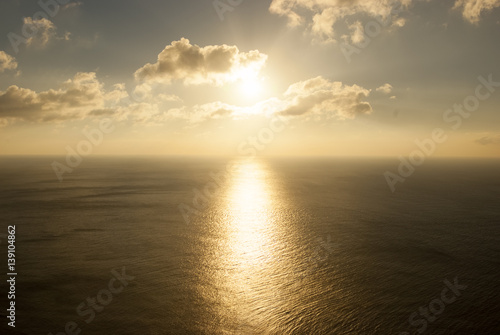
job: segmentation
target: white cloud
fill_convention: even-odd
[[[489,11],[495,8],[500,7],[500,0],[457,0],[455,3],[454,9],[462,9],[462,13],[464,18],[470,22],[475,23],[479,22],[482,12]]]
[[[267,55],[263,54],[256,50],[245,53],[240,51],[236,46],[220,45],[215,45],[200,47],[196,45],[192,45],[188,39],[182,38],[181,40],[173,42],[162,51],[158,56],[157,62],[153,64],[149,63],[136,71],[135,76],[137,80],[156,81],[170,83],[176,80],[180,80],[186,85],[210,84],[215,85],[219,85],[257,74],[264,65],[267,59]]]
[[[413,0],[306,0],[273,0],[268,10],[274,14],[287,17],[289,25],[294,27],[306,24],[307,29],[318,38],[325,42],[336,42],[335,36],[334,25],[340,20],[354,15],[361,14],[373,17],[378,17],[384,20],[389,19],[393,19],[393,26],[402,26],[405,22],[402,18],[398,17],[402,8],[407,8]],[[357,34],[355,38],[359,40],[361,37]],[[354,27],[358,30],[358,26]]]
[[[389,83],[387,83],[377,88],[376,91],[379,92],[386,94],[390,94],[392,92],[393,88]]]
[[[0,73],[1,73],[7,70],[13,70],[17,69],[18,65],[14,57],[11,56],[3,51],[0,51]]]

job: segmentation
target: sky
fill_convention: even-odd
[[[438,157],[500,157],[500,0],[207,0],[201,1],[119,0],[100,1],[40,0],[4,0],[0,7],[0,155],[65,155],[69,149],[99,155],[238,155],[244,154],[302,156],[407,156],[416,149]]]

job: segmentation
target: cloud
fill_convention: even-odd
[[[34,19],[30,17],[23,17],[22,36],[14,33],[9,33],[7,36],[15,51],[18,52],[20,44],[24,44],[28,47],[44,48],[53,40],[62,40],[67,41],[71,40],[71,32],[66,32],[60,36],[57,35],[57,29],[53,22],[48,19],[43,17],[38,19]]]
[[[176,108],[169,111],[169,115],[173,118],[183,118],[192,123],[198,123],[213,119],[231,118],[233,119],[244,118],[254,115],[263,115],[267,116],[276,115],[291,117],[308,117],[323,118],[352,119],[360,115],[372,113],[372,108],[370,104],[363,100],[369,95],[370,91],[356,85],[349,86],[338,82],[332,82],[320,76],[290,85],[282,98],[271,98],[260,102],[252,106],[241,107],[224,103],[219,101],[191,107]]]
[[[34,20],[30,17],[25,17],[23,20],[23,32],[26,31],[27,33],[23,35],[27,38],[25,43],[29,46],[37,46],[42,47],[46,46],[51,39],[56,37],[56,28],[54,24],[49,20],[45,18],[42,18]]]
[[[352,42],[352,43],[357,44],[363,43],[365,40],[365,35],[363,26],[361,22],[360,21],[356,21],[355,23],[349,26],[349,30],[351,31],[351,35],[350,38]]]
[[[478,143],[482,145],[492,145],[490,144],[496,145],[500,144],[500,134],[496,134],[494,135],[488,135],[476,140],[476,143]]]
[[[14,57],[11,56],[3,51],[0,51],[0,73],[2,73],[7,70],[13,70],[17,69],[18,65]]]
[[[65,10],[66,10],[79,7],[83,5],[83,3],[79,1],[74,1],[76,2],[71,2],[67,4],[62,6],[62,9]]]
[[[372,108],[370,104],[364,100],[370,93],[370,91],[357,85],[348,86],[340,82],[332,82],[320,76],[308,80],[296,83],[290,86],[284,95],[287,102],[287,107],[278,113],[281,115],[296,116],[310,114],[324,115],[328,117],[336,117],[342,119],[352,119],[359,115],[368,114],[372,113]]]
[[[500,7],[500,0],[457,0],[454,5],[454,9],[462,9],[462,14],[465,19],[472,23],[478,23],[480,19],[482,12],[489,11],[495,8]]]
[[[300,26],[305,24],[308,31],[318,38],[323,42],[336,42],[335,36],[334,25],[341,19],[360,14],[383,19],[394,19],[393,26],[400,26],[404,25],[405,21],[398,17],[400,10],[410,5],[413,0],[305,0],[273,0],[269,8],[270,12],[277,15],[286,17],[288,20],[288,25],[292,27]],[[355,29],[354,38],[360,41],[359,28],[359,23],[349,27]]]
[[[58,122],[105,116],[137,123],[156,125],[175,119],[184,120],[193,125],[211,120],[245,119],[252,116],[264,116],[279,115],[291,117],[302,117],[352,119],[359,115],[372,113],[372,108],[368,102],[364,101],[371,91],[356,85],[349,86],[339,82],[333,82],[322,77],[313,78],[290,85],[281,98],[274,97],[249,106],[238,106],[219,101],[191,106],[183,106],[172,108],[172,104],[182,103],[182,99],[174,95],[156,92],[155,88],[147,83],[143,83],[135,87],[130,99],[123,84],[116,84],[109,90],[105,90],[103,85],[97,78],[95,73],[78,73],[72,78],[61,84],[59,88],[38,92],[13,85],[5,91],[0,91],[0,124],[21,120],[31,122]]]
[[[188,39],[182,38],[181,40],[173,42],[162,51],[158,56],[157,62],[153,64],[149,63],[136,71],[135,76],[136,80],[155,81],[170,83],[176,80],[182,81],[186,85],[210,84],[219,86],[225,83],[235,81],[239,79],[257,74],[264,65],[267,59],[267,55],[263,54],[256,50],[251,51],[247,53],[238,51],[240,50],[235,46],[221,45],[215,45],[200,47],[196,45],[192,45]]]
[[[193,106],[190,111],[189,115],[190,119],[190,122],[195,123],[206,120],[211,119],[220,119],[230,117],[235,117],[239,110],[241,113],[241,108],[236,106],[231,105],[218,101],[199,105]]]
[[[392,92],[393,88],[389,83],[387,83],[377,88],[376,91],[379,92],[386,94],[390,94]]]
[[[153,88],[147,83],[143,83],[141,84],[136,86],[133,92],[134,98],[135,98],[139,100],[151,99],[152,97],[152,92]]]
[[[0,119],[15,119],[27,121],[47,122],[77,119],[81,119],[95,111],[102,110],[109,104],[117,103],[121,99],[127,96],[127,94],[120,85],[114,87],[113,91],[107,92],[103,89],[103,84],[98,81],[95,73],[78,73],[72,78],[63,83],[60,88],[56,90],[52,89],[38,93],[32,90],[19,87],[15,85],[11,86],[5,91],[0,91]]]

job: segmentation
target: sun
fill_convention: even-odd
[[[245,78],[241,80],[239,87],[240,92],[244,97],[249,98],[256,98],[260,96],[263,90],[263,82],[257,78],[255,77],[248,77],[250,78]]]

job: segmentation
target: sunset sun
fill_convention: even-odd
[[[240,93],[245,97],[248,98],[254,98],[259,97],[263,90],[263,82],[257,78],[253,77],[249,77],[242,80],[239,86]]]

